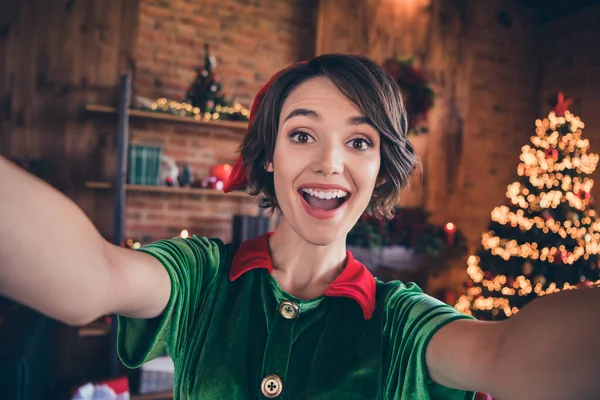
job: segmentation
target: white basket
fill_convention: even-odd
[[[174,365],[172,359],[167,356],[159,357],[141,366],[140,381],[140,385],[139,390],[140,394],[161,393],[171,391],[173,390],[174,382]]]

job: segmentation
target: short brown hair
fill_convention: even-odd
[[[359,108],[378,132],[381,138],[381,156],[380,177],[384,183],[376,187],[367,210],[371,215],[391,217],[400,197],[400,193],[407,183],[409,177],[414,171],[418,162],[412,146],[407,138],[407,117],[399,89],[393,78],[378,64],[366,56],[342,54],[327,54],[316,57],[307,63],[294,66],[280,73],[268,89],[249,126],[249,133],[239,149],[246,169],[248,190],[251,195],[264,194],[263,206],[272,209],[278,207],[274,186],[273,175],[265,169],[266,164],[272,161],[277,137],[280,114],[284,103],[291,92],[303,82],[312,78],[323,76],[331,80],[342,93]]]

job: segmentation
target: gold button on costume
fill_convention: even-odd
[[[279,309],[280,315],[287,319],[294,319],[297,317],[298,313],[299,312],[298,307],[294,302],[288,301],[284,301],[280,304]]]
[[[278,397],[281,393],[283,388],[282,386],[282,382],[279,376],[272,374],[266,376],[263,380],[261,386],[261,390],[264,396],[268,398],[274,398]]]

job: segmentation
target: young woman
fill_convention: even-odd
[[[283,220],[273,233],[245,242],[238,249],[217,239],[198,238],[163,240],[133,252],[105,243],[85,216],[63,196],[2,160],[0,164],[3,191],[0,207],[0,292],[66,323],[80,326],[106,313],[120,314],[118,352],[125,365],[134,368],[158,355],[169,354],[176,364],[175,399],[472,399],[474,390],[488,392],[501,399],[590,399],[599,397],[600,385],[596,375],[600,360],[599,319],[600,291],[592,289],[554,295],[537,300],[507,321],[491,323],[473,320],[425,294],[415,285],[393,282],[385,284],[375,279],[345,248],[346,235],[364,211],[389,216],[416,162],[406,135],[406,120],[398,87],[376,63],[362,56],[324,55],[279,72],[258,95],[252,109],[249,130],[227,190],[247,184],[251,192],[263,196],[268,206],[282,210]]]

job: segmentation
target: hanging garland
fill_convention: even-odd
[[[433,106],[435,94],[422,70],[415,67],[412,59],[388,59],[383,64],[384,69],[393,77],[400,88],[402,96],[408,117],[408,130],[409,134],[418,134],[427,132],[427,128],[425,124],[428,112]]]
[[[218,120],[237,121],[247,122],[249,117],[250,111],[238,103],[234,103],[233,106],[225,106],[217,105],[213,108],[204,112],[198,107],[186,102],[180,102],[164,98],[160,98],[153,101],[138,97],[136,108],[147,111],[160,112],[185,117],[191,117],[197,120],[205,121],[205,122]]]

